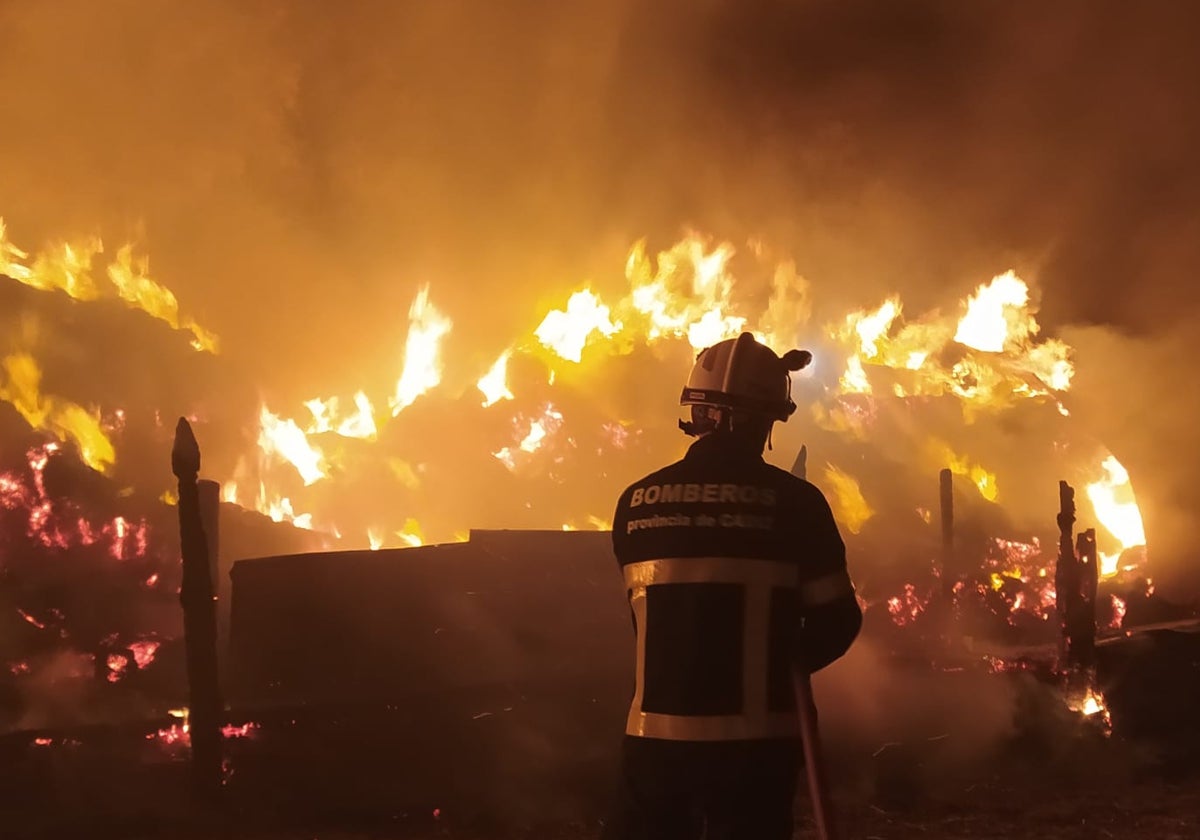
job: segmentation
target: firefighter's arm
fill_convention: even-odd
[[[844,544],[827,501],[814,487],[809,523],[811,552],[806,559],[805,567],[807,572],[802,579],[799,588],[801,623],[797,648],[798,665],[810,674],[827,666],[845,654],[857,636],[862,626],[862,614],[847,568]]]
[[[630,492],[628,487],[622,494],[617,503],[613,518],[613,525],[611,535],[613,553],[618,565],[618,570],[622,572],[625,553],[625,548],[627,537],[625,522],[627,515]],[[635,636],[637,631],[636,617],[631,604],[630,606],[630,620]]]

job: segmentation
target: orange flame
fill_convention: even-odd
[[[409,316],[410,324],[405,347],[404,364],[390,405],[393,417],[412,404],[417,398],[441,382],[440,342],[453,326],[451,320],[443,315],[429,301],[429,285],[424,285],[410,307]]]
[[[831,506],[837,521],[853,534],[858,534],[866,522],[874,515],[874,511],[864,497],[857,480],[831,464],[827,464],[824,476],[832,492]]]
[[[303,479],[306,486],[314,483],[327,475],[324,465],[325,458],[321,450],[309,442],[304,431],[292,419],[284,420],[274,414],[264,405],[260,413],[260,431],[258,441],[260,449],[267,455],[275,455],[292,464]]]
[[[28,262],[30,254],[9,242],[4,221],[0,217],[0,273],[31,287],[44,291],[60,290],[77,300],[86,301],[98,299],[105,293],[92,276],[92,262],[104,249],[102,241],[96,236],[77,244],[61,243],[35,256],[31,267]],[[178,302],[173,292],[148,277],[148,258],[133,258],[132,246],[127,244],[118,249],[116,258],[107,268],[107,275],[118,297],[130,306],[167,323],[175,329],[183,329],[192,333],[192,346],[199,351],[216,352],[218,341],[216,335],[202,327],[193,320],[180,316]]]
[[[566,310],[553,310],[546,315],[534,334],[542,344],[564,359],[578,363],[582,358],[582,350],[594,332],[609,338],[621,330],[621,324],[611,322],[610,311],[592,291],[584,289],[575,293],[569,298]]]
[[[1126,549],[1145,545],[1146,539],[1142,517],[1134,496],[1128,473],[1115,456],[1109,455],[1102,461],[1103,478],[1087,485],[1086,492],[1101,526],[1117,540],[1120,550],[1114,554],[1100,553],[1101,574],[1105,576],[1117,574],[1120,553]]]
[[[115,448],[101,425],[98,415],[74,403],[40,393],[41,371],[32,356],[22,353],[5,357],[0,363],[0,399],[10,403],[32,428],[49,432],[62,442],[70,441],[76,446],[83,461],[97,472],[107,472],[116,460]]]
[[[478,380],[477,387],[484,396],[483,408],[489,407],[502,400],[513,400],[514,396],[507,386],[507,365],[511,355],[511,350],[505,350],[498,358],[486,374]]]

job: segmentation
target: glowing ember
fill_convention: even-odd
[[[1081,696],[1068,697],[1067,705],[1070,710],[1078,713],[1087,719],[1094,719],[1102,723],[1106,730],[1111,729],[1111,715],[1105,704],[1102,694],[1089,686]]]
[[[427,284],[419,292],[410,309],[409,315],[410,323],[405,349],[403,369],[390,405],[394,417],[414,402],[416,398],[441,382],[440,342],[452,327],[452,322],[438,311],[429,301],[429,288]]]
[[[164,747],[185,746],[190,746],[190,733],[189,712],[187,708],[170,710],[169,715],[180,720],[180,723],[173,723],[170,727],[160,729],[145,736],[147,740],[155,740]],[[254,738],[261,725],[252,721],[241,725],[227,724],[222,726],[220,730],[221,734],[224,739]]]
[[[0,473],[0,508],[23,511],[26,518],[26,537],[45,548],[65,550],[78,546],[103,545],[110,557],[119,560],[129,560],[146,556],[149,547],[150,530],[145,520],[131,521],[119,515],[105,522],[95,521],[81,514],[69,500],[52,501],[46,490],[44,472],[52,456],[60,450],[56,443],[47,443],[27,451],[28,473]]]
[[[128,646],[133,655],[136,666],[140,669],[148,667],[154,660],[156,654],[161,646],[160,642],[153,640],[142,640],[130,643]]]
[[[125,674],[129,665],[129,660],[126,656],[119,654],[109,654],[106,659],[106,666],[108,670],[107,679],[110,682],[118,682]]]
[[[29,613],[19,608],[16,610],[23,620],[40,630],[44,630],[46,628],[46,624],[40,621]]]
[[[928,599],[918,596],[914,583],[905,584],[903,596],[895,596],[887,600],[888,609],[894,623],[903,626],[917,619],[924,611]]]
[[[239,726],[231,724],[224,725],[221,729],[222,736],[227,739],[246,738],[250,738],[254,736],[255,731],[261,728],[259,724],[253,722],[249,722]]]
[[[169,727],[147,735],[145,739],[150,740],[158,739],[162,745],[172,746],[177,744],[186,745],[190,745],[190,733],[188,723],[184,722],[183,724],[173,724]]]
[[[589,290],[582,290],[573,294],[568,301],[566,310],[551,310],[535,331],[535,335],[542,344],[563,358],[577,363],[581,361],[583,348],[594,333],[609,337],[621,330],[621,325],[612,323],[609,308],[601,303],[594,293]]]
[[[492,454],[512,470],[516,468],[516,464],[520,453],[532,454],[540,449],[546,439],[561,427],[563,420],[563,415],[555,409],[552,405],[548,404],[543,408],[542,415],[529,423],[528,430],[520,441],[515,450],[510,447],[505,447]]]
[[[1119,629],[1123,627],[1123,623],[1127,612],[1127,604],[1125,600],[1115,595],[1111,596],[1112,608],[1112,616],[1108,624],[1108,629]]]

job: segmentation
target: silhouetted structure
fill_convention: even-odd
[[[222,707],[218,685],[216,611],[209,549],[202,518],[200,489],[197,480],[201,462],[199,447],[189,424],[182,418],[178,421],[172,455],[172,470],[178,480],[180,537],[183,571],[180,599],[183,608],[189,695],[189,723],[195,792],[202,798],[211,799],[220,792],[222,771],[221,742]]]

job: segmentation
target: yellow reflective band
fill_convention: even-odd
[[[627,565],[623,572],[637,631],[635,691],[627,721],[627,734],[641,737],[691,741],[715,741],[794,736],[798,731],[795,715],[768,712],[768,646],[771,589],[776,587],[797,588],[799,567],[789,563],[747,558],[721,557],[657,558]],[[667,715],[642,711],[645,683],[647,587],[664,584],[739,584],[744,586],[743,667],[742,680],[743,714],[710,716]]]
[[[644,561],[627,565],[623,569],[626,589],[634,589],[659,584],[692,583],[729,583],[750,585],[796,587],[798,580],[798,567],[790,563],[746,558],[718,557],[689,557],[685,558],[667,558]]]
[[[647,713],[631,710],[627,722],[626,735],[669,740],[692,741],[722,741],[799,736],[798,720],[794,714],[782,713],[772,713],[761,716],[739,715],[711,716],[694,716]]]
[[[815,607],[830,603],[853,593],[854,587],[847,571],[843,570],[800,584],[799,588],[801,605],[808,607]]]

